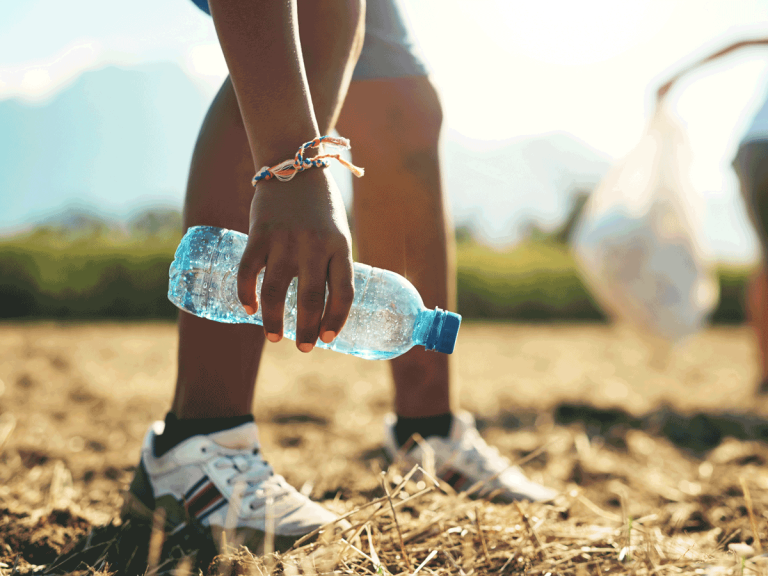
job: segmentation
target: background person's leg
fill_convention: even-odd
[[[264,340],[262,328],[258,326],[220,324],[180,312],[178,374],[172,411],[179,419],[229,417],[251,414],[257,370]],[[209,225],[228,228],[247,233],[249,206],[254,193],[250,183],[255,171],[235,95],[228,78],[208,112],[197,142],[190,171],[184,214],[184,226]],[[361,8],[357,0],[321,2],[313,0],[299,5],[299,26],[306,71],[315,111],[322,133],[328,133],[333,127],[362,44]]]
[[[338,125],[341,133],[351,139],[354,162],[366,169],[365,177],[354,181],[354,231],[359,260],[370,265],[395,271],[407,277],[419,291],[427,307],[455,310],[454,241],[441,181],[438,145],[443,112],[434,87],[426,76],[407,77],[357,81],[351,84]],[[417,348],[391,361],[396,393],[395,409],[398,416],[410,419],[450,413],[450,356]]]
[[[742,194],[748,214],[756,232],[761,248],[760,266],[751,279],[747,288],[746,299],[747,317],[755,335],[761,371],[756,393],[768,394],[768,279],[766,275],[768,271],[768,141],[752,141],[742,144],[733,163],[734,169],[739,179]]]
[[[768,270],[762,264],[755,272],[748,283],[746,295],[746,301],[748,321],[755,335],[759,359],[760,379],[756,391],[760,394],[768,394]]]

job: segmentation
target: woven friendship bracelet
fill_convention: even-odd
[[[350,144],[348,139],[340,137],[339,138],[326,135],[305,143],[299,148],[294,158],[280,163],[274,166],[261,168],[252,180],[252,185],[256,185],[259,181],[274,178],[283,182],[291,180],[296,174],[310,168],[317,167],[326,167],[330,165],[330,160],[335,159],[352,172],[355,176],[360,177],[364,175],[364,169],[356,166],[347,161],[338,154],[323,154],[310,159],[304,158],[304,152],[309,149],[317,148],[322,144],[336,148],[350,149]]]

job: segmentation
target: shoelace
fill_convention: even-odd
[[[290,491],[290,486],[283,482],[280,476],[275,475],[270,465],[257,454],[250,452],[244,452],[240,454],[222,454],[213,465],[217,469],[222,470],[234,468],[237,472],[227,480],[231,486],[244,485],[244,490],[239,495],[244,505],[248,505],[253,510],[259,508],[253,506],[254,500],[258,500],[266,497],[267,493],[277,502],[281,497]]]
[[[495,474],[511,467],[510,460],[500,454],[497,448],[488,445],[476,430],[468,430],[464,435],[461,442],[461,451],[468,464],[472,464],[484,473]]]

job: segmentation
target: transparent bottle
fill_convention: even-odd
[[[448,354],[453,352],[461,320],[460,315],[436,308],[432,310],[425,308],[420,295],[410,282],[398,274],[359,263],[354,263],[355,295],[349,317],[343,329],[329,345],[318,339],[316,346],[368,359],[388,359],[401,355],[416,345]],[[178,307],[197,316],[220,322],[262,324],[261,307],[253,316],[246,313],[237,295],[237,272],[247,239],[246,235],[236,231],[206,226],[197,226],[189,229],[181,241],[169,272],[169,299]],[[296,329],[297,278],[294,278],[286,293],[283,335],[295,341]],[[256,292],[259,299],[264,270],[258,276]]]

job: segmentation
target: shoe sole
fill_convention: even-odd
[[[246,547],[252,552],[259,555],[265,555],[266,532],[258,529],[246,527],[236,528],[234,532],[217,525],[203,526],[196,522],[187,515],[185,520],[178,522],[168,520],[179,515],[179,507],[183,510],[183,506],[177,501],[170,502],[171,498],[167,498],[168,502],[161,502],[154,510],[149,508],[135,495],[128,490],[124,495],[120,518],[124,521],[130,521],[148,526],[153,526],[158,509],[164,509],[166,538],[175,537],[185,531],[190,532],[204,538],[215,545],[216,549],[220,552],[226,547],[237,547],[241,545]],[[293,536],[273,534],[272,552],[286,552],[299,540],[305,537],[305,534]],[[347,521],[340,521],[337,530],[343,530],[352,526]],[[318,534],[309,539],[304,543],[310,543],[317,539]]]
[[[412,482],[422,480],[429,484],[436,480],[440,483],[440,487],[444,492],[455,495],[471,491],[470,498],[474,500],[483,500],[494,503],[503,504],[526,501],[541,503],[548,502],[557,497],[558,493],[554,491],[547,497],[535,497],[523,492],[515,492],[509,488],[492,487],[484,486],[486,481],[478,480],[473,480],[459,469],[448,466],[436,472],[434,476],[423,472],[422,469],[415,471],[411,477]],[[394,460],[387,451],[390,464],[398,466],[401,471],[408,470],[421,463],[409,456],[399,453]]]

